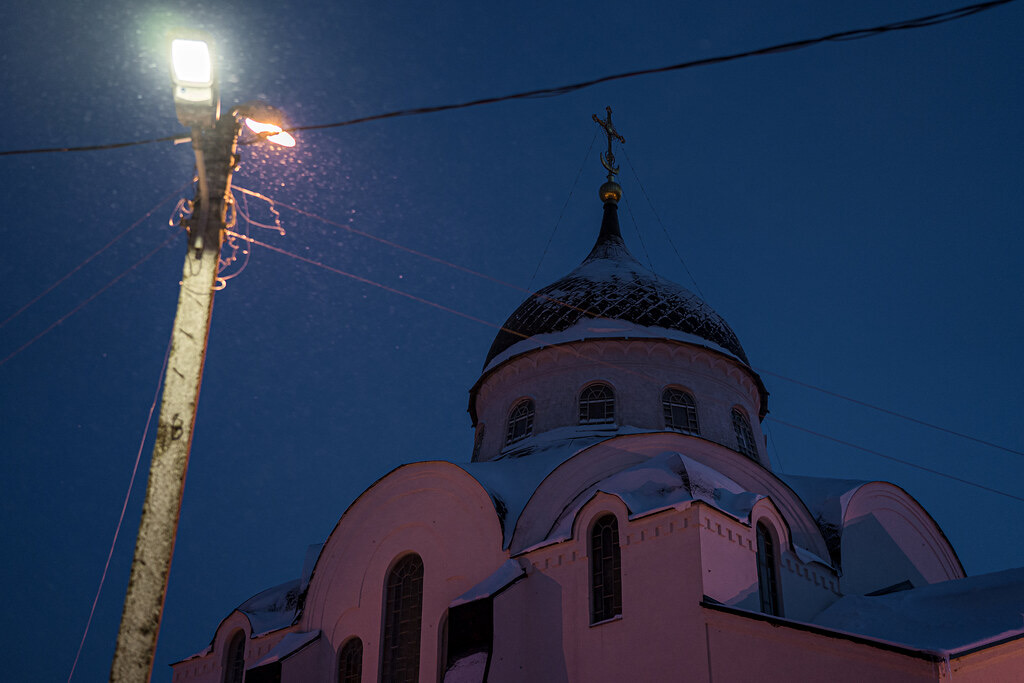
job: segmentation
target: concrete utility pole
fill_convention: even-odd
[[[234,115],[221,117],[212,128],[192,129],[201,191],[189,223],[190,239],[184,266],[164,385],[157,434],[151,462],[146,495],[110,678],[111,683],[144,683],[150,679],[174,547],[198,401],[212,311],[215,288],[239,127]]]

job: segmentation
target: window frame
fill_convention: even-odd
[[[700,427],[697,406],[694,394],[678,386],[669,386],[662,391],[662,406],[665,429],[689,435],[700,436]],[[692,428],[678,424],[674,424],[673,415],[673,408],[678,407],[682,409],[685,415],[687,425],[692,424]],[[677,395],[685,399],[678,402],[674,400]]]
[[[244,630],[239,629],[233,633],[227,641],[224,656],[224,663],[222,679],[222,683],[243,683],[245,672],[245,661],[246,635]]]
[[[766,614],[783,617],[779,577],[779,568],[780,564],[778,539],[773,526],[764,520],[759,520],[755,526],[757,575],[758,583],[759,605],[761,612]]]
[[[732,422],[737,444],[736,451],[756,462],[760,462],[759,454],[756,441],[750,421],[745,412],[735,406],[732,410]]]
[[[407,553],[396,559],[387,573],[384,581],[380,649],[380,683],[418,683],[422,638],[424,581],[425,567],[422,559],[417,553]],[[404,575],[395,580],[400,571]]]
[[[588,556],[590,607],[590,624],[594,625],[622,617],[621,547],[618,530],[618,518],[614,513],[608,512],[599,515],[591,522],[588,533]],[[609,538],[604,537],[607,528]],[[607,539],[609,548],[604,548]]]
[[[596,381],[588,384],[581,388],[577,399],[578,425],[615,424],[617,415],[615,390],[607,381]],[[604,405],[604,415],[598,418],[590,417],[593,407],[598,405]],[[607,392],[605,397],[589,397],[588,394],[598,391]]]
[[[533,432],[535,413],[535,403],[532,398],[527,397],[519,400],[514,403],[508,414],[506,425],[506,433],[505,446],[511,445],[532,436]],[[518,433],[517,425],[521,423],[524,425],[522,433]],[[521,408],[523,411],[523,415],[517,415]]]
[[[364,653],[364,649],[362,641],[358,636],[350,636],[343,643],[339,650],[338,658],[337,677],[338,683],[360,683],[362,680],[362,666]],[[346,666],[354,663],[355,671],[348,670]],[[350,652],[357,648],[357,652]]]

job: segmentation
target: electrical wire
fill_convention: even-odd
[[[635,179],[657,220],[679,261],[690,279],[693,283],[696,290],[701,299],[705,299],[705,296],[673,241],[669,232],[662,221],[651,200],[624,146],[623,145],[622,150]]]
[[[2,359],[0,359],[0,366],[2,366],[43,337],[116,283],[173,241],[181,233],[174,233],[157,247],[114,278],[102,287],[20,347]]]
[[[762,48],[683,62],[666,66],[636,70],[604,76],[575,83],[471,100],[459,103],[403,109],[331,123],[290,127],[283,130],[290,132],[331,129],[375,121],[443,112],[515,100],[557,96],[614,81],[730,62],[742,59],[803,49],[826,42],[841,42],[868,38],[892,32],[925,28],[962,19],[1014,1],[1010,0],[991,0],[943,12],[868,28],[853,29],[811,38],[782,43]],[[181,135],[174,135],[135,141],[73,147],[58,147],[0,151],[0,156],[68,152],[81,152],[113,149],[178,140]]]
[[[161,206],[185,189],[191,181],[189,181],[161,200],[141,217],[97,251],[76,266],[70,271],[57,280],[35,297],[25,304],[6,319],[0,323],[0,329],[5,326],[86,265],[130,232],[147,219]]]
[[[122,525],[137,474],[141,458],[160,393],[172,344],[173,334],[172,330],[172,337],[169,338],[157,384],[135,460],[122,507],[104,567],[75,658],[68,677],[68,683],[71,683],[74,674],[91,625],[97,604],[108,573],[109,568]]]
[[[299,214],[368,238],[389,246],[457,270],[524,293],[533,295],[531,290],[493,277],[472,269],[371,234],[346,224],[340,223],[306,210],[252,191],[235,186],[236,190],[293,211]],[[805,387],[927,427],[1010,453],[1024,456],[1024,452],[924,421],[913,417],[853,398],[761,368],[750,368],[759,374],[768,375],[798,384]],[[536,294],[547,301],[582,313],[591,317],[595,317],[592,312],[547,295]]]
[[[931,468],[898,458],[819,432],[780,420],[770,416],[766,419],[783,426],[800,431],[837,443],[892,461],[945,478],[1009,498],[1019,501],[1024,502],[1024,498],[974,482]]]
[[[309,211],[276,199],[272,199],[256,192],[235,186],[234,189],[249,195],[288,209],[299,214],[345,230],[352,233],[378,242],[399,250],[454,269],[465,273],[526,294],[533,294],[532,290],[497,278],[467,267],[406,246],[361,230],[344,223],[337,222]],[[537,293],[541,298],[593,317],[593,312],[572,305],[549,296]]]
[[[525,339],[530,337],[526,334],[457,310],[430,300],[333,267],[316,260],[302,256],[240,234],[229,231],[233,236],[283,255],[346,277],[478,323],[507,332]],[[772,422],[801,431],[875,455],[904,465],[949,479],[983,490],[1023,502],[1024,498],[931,468],[898,458],[834,437],[770,417]],[[580,358],[601,364],[614,365],[609,363],[585,356],[577,350],[566,347]],[[650,375],[626,369],[628,373],[654,380],[661,381]]]
[[[772,376],[822,393],[834,397],[892,416],[902,419],[977,443],[1013,454],[1024,456],[1024,452],[982,439],[935,424],[928,422],[857,399],[853,398],[767,370],[757,368],[753,368],[757,373]]]
[[[532,291],[533,285],[542,263],[547,254],[556,232],[576,188],[597,137],[597,133],[595,132],[567,197],[552,230],[536,267],[530,279],[527,289]]]

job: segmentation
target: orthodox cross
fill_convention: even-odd
[[[603,128],[608,138],[608,149],[607,153],[600,153],[601,163],[608,172],[608,181],[612,181],[614,176],[619,172],[619,168],[615,166],[615,159],[612,148],[612,144],[613,138],[618,140],[622,144],[626,143],[624,137],[617,132],[613,125],[611,117],[612,111],[610,106],[606,106],[607,120],[602,120],[595,114],[592,115],[593,120]]]

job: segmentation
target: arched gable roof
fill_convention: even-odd
[[[889,482],[833,479],[790,475],[780,476],[804,501],[817,522],[828,545],[830,554],[837,567],[843,567],[843,556],[850,542],[844,543],[844,532],[865,516],[876,513],[886,514],[892,520],[898,520],[905,531],[893,539],[908,553],[917,556],[920,561],[929,561],[935,576],[945,580],[967,576],[955,550],[939,526],[927,511],[905,490]]]
[[[465,571],[454,567],[469,556],[488,573],[508,557],[502,550],[500,520],[493,500],[487,491],[459,466],[445,461],[428,461],[400,466],[373,484],[346,509],[328,538],[313,570],[301,622],[305,630],[321,629],[329,635],[340,613],[371,600],[373,613],[379,612],[378,601],[384,574],[394,559],[407,552],[419,553],[431,570],[446,575]]]
[[[614,437],[572,454],[554,468],[537,486],[516,522],[509,545],[510,552],[514,555],[547,541],[568,508],[586,502],[588,492],[599,490],[619,494],[629,482],[634,491],[642,490],[645,478],[652,483],[674,476],[681,482],[681,474],[672,472],[672,457],[676,459],[680,471],[694,474],[717,490],[706,494],[700,491],[694,496],[695,485],[677,487],[675,495],[704,500],[733,516],[746,514],[759,497],[770,497],[790,526],[794,545],[807,551],[827,565],[828,549],[815,521],[800,498],[783,482],[767,469],[727,448],[699,438],[676,433],[656,432]],[[672,493],[667,493],[661,503],[669,506]],[[629,507],[628,497],[620,496]],[[661,455],[663,461],[653,461]]]

